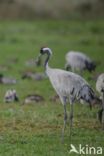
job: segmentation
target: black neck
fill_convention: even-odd
[[[50,57],[50,53],[47,53],[47,55],[44,65],[45,69],[47,65]]]

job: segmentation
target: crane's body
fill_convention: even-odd
[[[86,84],[87,85],[89,84],[82,78],[78,75],[75,74],[71,72],[63,71],[65,70],[55,69],[53,67],[53,69],[49,67],[47,67],[46,70],[46,74],[47,74],[52,85],[55,90],[59,96],[65,97],[69,99],[69,98],[74,97],[72,98],[77,98],[78,96],[78,94],[82,86]]]
[[[63,141],[65,127],[66,127],[67,116],[66,105],[67,99],[69,100],[70,106],[70,118],[69,116],[70,124],[70,135],[71,133],[72,126],[73,120],[73,105],[76,99],[82,99],[89,103],[91,107],[91,103],[94,98],[94,93],[93,91],[87,82],[80,76],[74,73],[59,69],[50,68],[48,65],[48,62],[52,53],[51,49],[49,48],[41,48],[40,53],[40,54],[39,59],[40,57],[40,56],[46,54],[47,56],[44,64],[45,70],[46,73],[49,78],[50,81],[53,87],[59,96],[62,104],[63,104],[64,110],[64,126],[62,132],[62,139]]]

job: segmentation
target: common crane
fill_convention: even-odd
[[[95,64],[88,56],[81,52],[74,51],[70,51],[66,54],[65,59],[66,57],[66,65],[65,66],[66,70],[69,70],[69,67],[71,67],[71,69],[73,72],[78,71],[81,73],[84,71],[82,70],[88,70],[90,72],[94,70],[95,70],[96,65]]]
[[[96,82],[96,89],[99,93],[101,96],[102,104],[102,108],[98,113],[99,119],[102,124],[102,128],[104,129],[104,73],[100,74]]]
[[[52,53],[51,49],[47,47],[40,49],[40,53],[39,58],[43,55],[45,55],[46,53],[47,56],[45,60],[44,67],[45,67],[45,71],[53,87],[59,96],[64,108],[64,125],[62,131],[62,142],[64,138],[64,133],[66,125],[67,118],[66,103],[68,99],[70,103],[70,118],[69,116],[70,124],[70,135],[71,137],[71,133],[73,121],[73,105],[75,101],[75,100],[79,100],[82,99],[87,102],[88,102],[91,108],[91,104],[95,96],[94,92],[86,81],[80,76],[74,73],[59,69],[56,69],[49,67],[48,62]]]

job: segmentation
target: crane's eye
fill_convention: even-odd
[[[42,48],[40,51],[41,54],[44,54],[44,50]]]

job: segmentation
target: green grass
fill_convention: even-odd
[[[64,68],[65,60],[65,54],[70,50],[74,50],[83,51],[96,61],[100,62],[100,64],[97,68],[94,74],[103,72],[104,62],[104,20],[84,21],[48,21],[50,20],[42,21],[37,20],[35,21],[0,21],[0,66],[8,66],[8,70],[1,70],[0,73],[2,73],[6,76],[10,76],[14,77],[18,79],[18,83],[15,85],[0,85],[0,156],[61,156],[65,155],[66,156],[70,155],[74,156],[76,154],[69,154],[70,147],[70,143],[76,144],[76,148],[79,144],[93,146],[95,147],[100,146],[104,147],[104,133],[101,129],[101,125],[97,122],[97,112],[99,108],[95,107],[92,111],[86,106],[78,104],[75,105],[74,110],[74,124],[72,140],[70,142],[69,133],[69,128],[68,125],[65,134],[65,139],[64,144],[61,144],[61,131],[63,124],[63,108],[60,102],[54,103],[49,101],[51,96],[55,95],[55,92],[52,87],[48,79],[39,82],[31,80],[21,80],[21,73],[28,70],[37,71],[44,71],[43,67],[35,68],[37,67],[29,67],[25,66],[25,62],[29,59],[37,57],[39,53],[40,47],[45,46],[52,48],[53,54],[52,58],[50,62],[51,67]],[[15,103],[7,104],[3,102],[3,98],[6,90],[10,88],[15,88],[20,98],[20,103]],[[30,94],[32,93],[36,93],[41,95],[45,98],[45,102],[37,104],[21,105],[26,95]],[[84,76],[87,81],[90,75],[87,71]],[[18,62],[14,64],[10,59],[17,58]],[[93,81],[88,82],[95,88],[95,82]],[[69,105],[68,108],[69,111]]]

